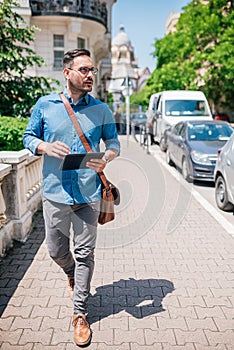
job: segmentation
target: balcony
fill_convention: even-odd
[[[89,0],[30,0],[30,5],[32,12],[32,16],[65,16],[78,17],[96,21],[104,25],[107,30],[107,9],[106,4],[99,2],[101,1]]]

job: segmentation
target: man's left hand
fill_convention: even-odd
[[[96,171],[96,172],[100,172],[103,171],[106,165],[106,161],[104,159],[100,159],[96,158],[98,159],[92,159],[86,163],[86,166]]]

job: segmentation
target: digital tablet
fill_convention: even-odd
[[[62,161],[59,169],[62,170],[70,170],[83,169],[88,168],[85,163],[92,159],[99,158],[99,159],[103,158],[103,157],[105,153],[104,152],[100,152],[99,153],[95,153],[75,154],[70,154],[66,156],[65,157]]]

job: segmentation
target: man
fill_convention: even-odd
[[[60,171],[59,167],[62,159],[70,153],[87,153],[78,136],[61,99],[58,94],[53,94],[40,98],[35,105],[28,125],[23,138],[24,146],[36,155],[44,155],[43,172],[43,206],[46,234],[46,242],[50,256],[64,271],[68,278],[68,286],[71,297],[73,293],[74,309],[73,322],[75,343],[79,346],[87,345],[91,339],[91,330],[86,319],[87,309],[87,303],[94,266],[94,252],[99,212],[101,188],[98,172],[103,170],[108,162],[112,161],[118,154],[120,148],[113,116],[107,105],[95,99],[87,93],[92,91],[94,76],[97,72],[88,50],[82,49],[77,49],[66,52],[63,59],[63,71],[66,81],[66,86],[64,93],[68,100],[93,151],[100,152],[99,145],[101,138],[105,144],[105,156],[101,159],[94,159],[86,163],[88,169]],[[70,230],[72,224],[73,232],[74,257],[70,250]]]

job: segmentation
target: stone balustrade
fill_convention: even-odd
[[[42,157],[35,157],[27,150],[17,151],[19,152],[7,151],[0,152],[0,256],[4,256],[6,250],[12,246],[14,240],[25,241],[30,232],[32,221],[32,217],[34,213],[38,208],[41,202],[41,177]]]

